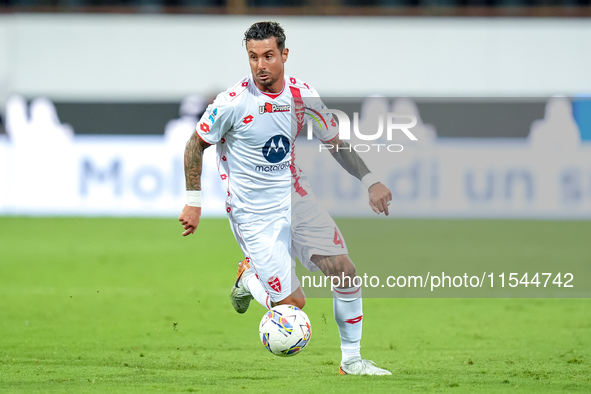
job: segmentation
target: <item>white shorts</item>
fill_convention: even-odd
[[[306,197],[292,198],[292,204],[291,208],[279,213],[261,216],[261,220],[240,224],[230,221],[235,237],[245,256],[250,258],[253,267],[259,279],[270,295],[271,300],[275,302],[281,301],[291,294],[301,285],[295,273],[296,256],[309,271],[316,271],[320,268],[311,262],[311,256],[316,255],[330,256],[348,254],[346,243],[335,222],[313,194],[309,193]]]

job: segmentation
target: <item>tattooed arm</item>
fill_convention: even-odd
[[[184,159],[184,163],[186,186],[186,190],[201,190],[201,179],[203,155],[203,151],[210,145],[205,142],[194,132],[186,145]],[[200,221],[201,207],[197,207],[186,205],[178,219],[182,224],[185,230],[182,234],[184,236],[194,233]]]
[[[338,136],[327,143],[332,146],[330,152],[339,164],[349,173],[360,180],[365,176],[371,172],[365,163],[359,156],[355,150],[346,142],[341,140]],[[384,212],[389,215],[388,205],[392,198],[392,194],[390,190],[380,182],[370,185],[368,190],[369,194],[369,203],[373,211],[377,214]]]
[[[338,137],[326,143],[333,146],[330,151],[332,155],[341,166],[349,173],[360,180],[370,172],[370,171],[364,162],[348,143],[342,140]]]

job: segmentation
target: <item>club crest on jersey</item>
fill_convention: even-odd
[[[301,97],[298,101],[294,97],[295,105],[295,112],[298,125],[303,125],[305,113],[306,108],[301,101]]]
[[[271,163],[277,163],[281,161],[286,157],[290,150],[290,143],[288,138],[282,135],[275,135],[267,141],[262,149],[262,153],[264,158]]]
[[[279,278],[276,276],[271,276],[273,277],[269,278],[267,282],[272,289],[277,292],[281,292],[281,284]]]
[[[259,106],[259,113],[261,114],[268,113],[285,112],[289,112],[291,107],[288,103],[288,105],[279,105],[266,102],[263,106]]]

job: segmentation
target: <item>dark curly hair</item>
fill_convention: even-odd
[[[285,42],[286,38],[285,33],[283,29],[278,22],[274,22],[268,21],[266,22],[258,22],[253,24],[244,34],[244,40],[243,40],[245,44],[252,40],[263,40],[272,37],[276,38],[277,45],[281,53],[285,48]]]

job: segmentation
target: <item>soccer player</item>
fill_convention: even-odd
[[[377,180],[357,154],[346,142],[339,139],[338,126],[330,114],[322,114],[323,105],[313,87],[298,79],[285,75],[284,68],[289,52],[285,45],[285,32],[277,22],[260,22],[252,25],[243,36],[252,73],[224,92],[220,93],[203,115],[186,147],[184,161],[188,203],[178,218],[185,230],[183,236],[194,233],[199,223],[201,212],[201,177],[203,150],[216,143],[219,173],[227,189],[226,209],[234,235],[246,258],[240,263],[236,281],[231,293],[232,303],[237,312],[244,314],[253,298],[268,309],[277,304],[288,304],[304,308],[305,296],[294,271],[295,255],[305,267],[313,271],[319,269],[327,276],[349,279],[333,291],[334,313],[341,340],[342,358],[339,373],[358,375],[392,375],[388,370],[378,368],[373,362],[360,358],[360,343],[362,332],[362,307],[361,288],[352,286],[356,271],[338,227],[313,194],[305,176],[295,163],[295,139],[303,127],[305,110],[323,116],[322,127],[314,126],[314,135],[332,147],[331,152],[340,165],[368,188],[369,202],[374,212],[389,214],[388,206],[392,196],[390,190]]]

